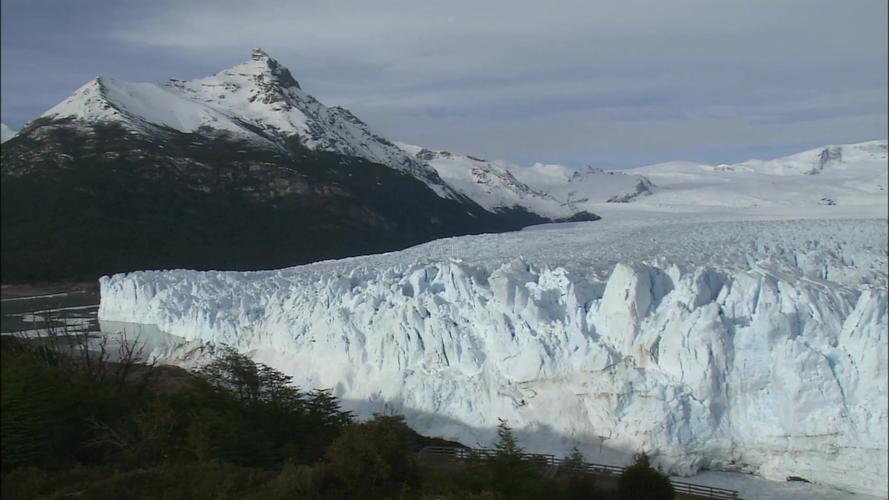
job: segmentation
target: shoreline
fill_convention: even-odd
[[[6,301],[17,299],[24,299],[66,295],[84,293],[99,293],[99,287],[98,280],[94,281],[68,282],[45,283],[15,284],[12,283],[0,285],[0,300]]]

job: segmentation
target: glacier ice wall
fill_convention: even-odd
[[[303,387],[331,387],[342,398],[415,411],[413,424],[422,431],[474,443],[479,437],[466,429],[494,427],[499,416],[520,429],[544,429],[565,439],[527,443],[539,451],[561,452],[575,442],[588,451],[596,444],[623,451],[645,449],[674,473],[687,474],[703,468],[752,471],[777,480],[793,475],[847,490],[887,495],[887,348],[886,231],[884,221],[760,223],[614,228],[608,237],[594,234],[604,225],[443,240],[398,253],[254,273],[177,271],[132,273],[102,278],[100,319],[155,324],[163,331],[190,339],[228,343],[294,376]],[[615,258],[609,239],[634,248]],[[546,248],[576,248],[575,253],[546,254]],[[472,255],[469,261],[451,255]]]

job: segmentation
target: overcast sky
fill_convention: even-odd
[[[527,163],[536,161],[609,167],[631,166],[676,159],[719,162],[778,156],[825,144],[887,138],[887,0],[823,1],[738,0],[562,1],[328,1],[2,0],[1,120],[17,130],[98,74],[129,80],[150,81],[204,76],[248,59],[251,47],[261,47],[290,69],[303,88],[328,105],[345,105],[385,137],[429,147]]]

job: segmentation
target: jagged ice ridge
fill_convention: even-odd
[[[282,270],[246,273],[177,271],[133,273],[102,278],[100,319],[155,324],[162,330],[192,340],[229,344],[294,376],[299,385],[330,388],[364,414],[389,408],[404,412],[419,431],[475,443],[488,441],[499,416],[519,428],[529,449],[562,453],[576,443],[593,458],[599,445],[624,454],[645,448],[669,471],[688,474],[702,468],[750,471],[781,481],[790,474],[835,487],[885,496],[887,471],[887,231],[884,220],[698,221],[665,217],[626,219],[545,227],[514,233],[444,239],[395,253],[324,262]]]

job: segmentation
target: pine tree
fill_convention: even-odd
[[[565,468],[572,470],[578,471],[584,469],[585,457],[576,446],[572,448],[571,452],[565,459],[563,463]]]
[[[495,444],[496,455],[504,457],[520,457],[524,451],[518,446],[517,440],[512,429],[506,420],[498,418],[499,422],[497,432],[498,438]]]
[[[645,452],[634,454],[634,463],[625,468],[618,481],[618,498],[622,500],[671,500],[675,498],[675,493],[668,477],[651,466],[649,457]]]

